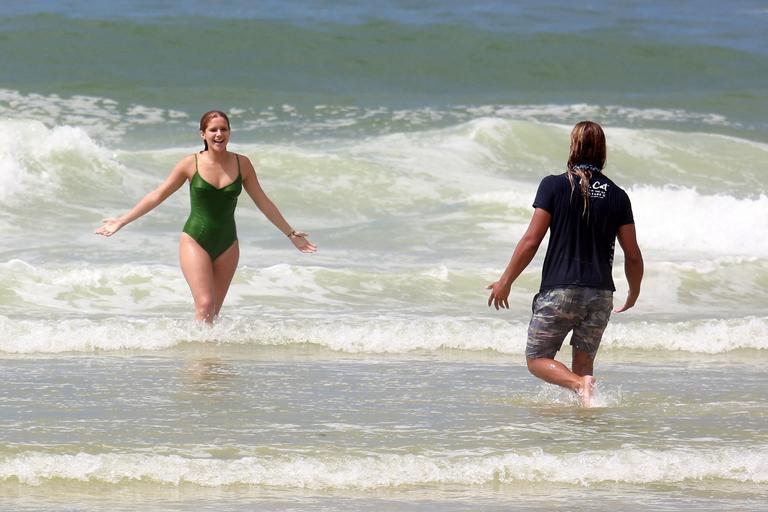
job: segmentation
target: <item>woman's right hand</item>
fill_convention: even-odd
[[[101,235],[108,237],[111,236],[118,231],[124,226],[124,223],[118,219],[114,218],[106,218],[102,220],[103,225],[95,230],[95,233]]]

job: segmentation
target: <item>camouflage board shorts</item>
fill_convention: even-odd
[[[594,359],[613,307],[613,291],[581,287],[567,287],[546,290],[539,293],[534,297],[532,307],[532,317],[529,325],[526,352],[527,358],[554,358],[569,331],[573,331],[570,344],[577,349],[588,353],[590,358]]]

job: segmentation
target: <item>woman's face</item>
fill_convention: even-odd
[[[207,142],[209,150],[216,151],[225,151],[230,135],[229,127],[227,121],[223,118],[219,117],[215,117],[208,122],[205,128],[201,133],[201,137]]]

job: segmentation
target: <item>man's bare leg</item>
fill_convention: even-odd
[[[588,352],[573,348],[572,355],[572,366],[571,366],[573,373],[580,376],[593,375],[594,360],[590,357]]]
[[[595,380],[592,375],[580,375],[571,371],[564,365],[555,359],[543,358],[527,358],[527,363],[529,371],[537,377],[548,382],[574,391],[580,398],[583,406],[587,407],[591,407],[591,398]]]
[[[590,357],[588,352],[579,350],[574,347],[572,353],[572,369],[573,373],[583,378],[588,377],[585,381],[580,396],[585,407],[591,407],[591,400],[595,382],[593,375],[594,359]]]

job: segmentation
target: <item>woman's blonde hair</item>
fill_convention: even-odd
[[[606,144],[604,132],[599,124],[591,121],[583,121],[576,124],[571,132],[570,151],[567,166],[567,175],[573,193],[575,186],[575,177],[579,177],[579,187],[582,197],[584,206],[583,215],[588,215],[589,199],[589,186],[590,180],[594,173],[601,172],[605,166],[606,158]]]

